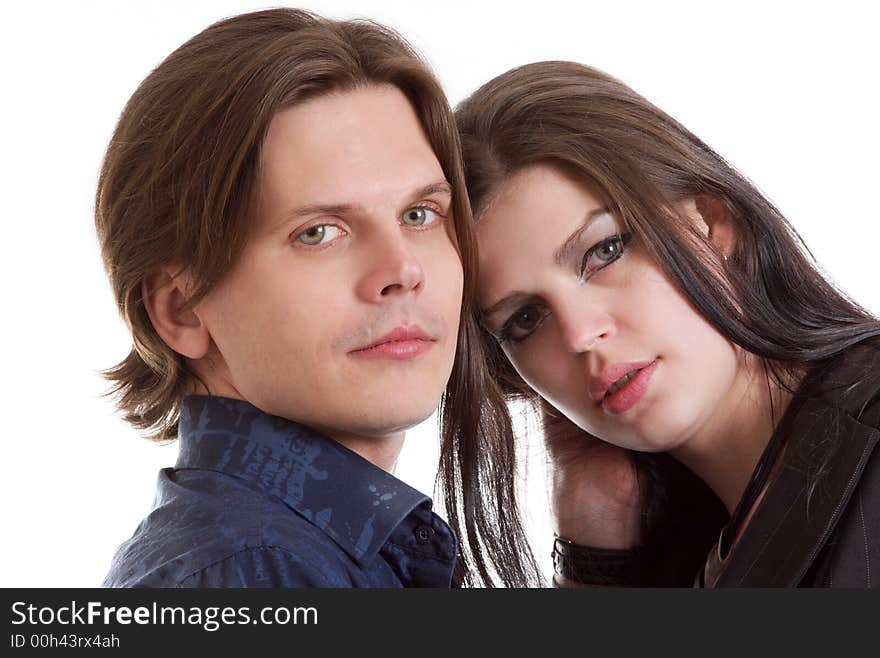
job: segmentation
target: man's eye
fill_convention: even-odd
[[[414,207],[405,211],[402,217],[403,223],[409,226],[419,227],[432,224],[439,219],[438,213],[427,207]]]
[[[537,329],[547,316],[549,314],[536,305],[531,305],[516,311],[505,323],[501,330],[499,338],[503,341],[519,342],[531,335]]]
[[[341,229],[333,225],[325,224],[313,226],[303,231],[296,236],[296,240],[304,244],[311,246],[318,245],[332,240],[342,233]]]
[[[600,242],[587,250],[583,257],[581,265],[581,278],[585,280],[595,273],[618,259],[624,252],[631,238],[631,234],[624,234],[622,235],[614,235]]]

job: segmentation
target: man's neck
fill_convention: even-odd
[[[405,438],[405,432],[402,431],[391,435],[379,437],[356,435],[326,428],[316,428],[324,434],[377,466],[390,473],[394,472]]]
[[[405,437],[405,430],[382,436],[370,436],[358,435],[330,428],[309,425],[315,430],[334,440],[377,466],[390,473],[394,472]],[[210,391],[199,382],[195,384],[192,393],[199,395],[209,395],[233,398],[247,401],[231,384],[221,380],[218,385],[212,386],[214,390]]]

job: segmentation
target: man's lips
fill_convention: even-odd
[[[604,398],[609,388],[616,382],[631,372],[636,370],[640,370],[652,364],[655,360],[650,361],[631,362],[611,364],[603,369],[599,376],[590,379],[589,392],[591,397],[595,402],[600,403]]]
[[[407,359],[418,355],[430,348],[438,340],[430,335],[417,325],[396,327],[386,334],[366,345],[351,351],[352,356],[367,358]]]

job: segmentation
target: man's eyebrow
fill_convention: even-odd
[[[586,216],[582,225],[575,230],[564,242],[554,254],[554,261],[557,265],[562,266],[568,261],[568,257],[572,249],[577,243],[584,231],[599,217],[609,212],[608,207],[601,207],[591,210]]]
[[[295,219],[312,215],[335,214],[343,214],[350,213],[358,207],[357,204],[310,204],[297,207],[285,213],[282,220],[285,224],[290,221]],[[427,185],[416,190],[405,198],[414,200],[435,194],[443,194],[452,195],[452,186],[445,180],[441,180]]]
[[[420,198],[433,195],[434,194],[445,194],[452,196],[453,193],[452,188],[449,182],[445,180],[441,180],[430,184],[416,191],[412,196],[414,198]]]
[[[351,204],[311,204],[295,208],[284,214],[283,220],[285,223],[291,220],[306,216],[324,214],[344,214],[350,212],[355,206]]]

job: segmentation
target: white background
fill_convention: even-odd
[[[215,20],[266,5],[246,2],[35,2],[32,9],[4,7],[0,37],[2,157],[2,255],[1,259],[2,439],[0,586],[97,586],[117,545],[129,536],[151,505],[157,469],[175,462],[176,446],[159,447],[141,439],[115,415],[96,370],[117,363],[129,350],[129,339],[117,313],[101,266],[93,230],[93,197],[100,160],[119,112],[142,78],[177,46]],[[748,175],[786,214],[835,282],[874,313],[880,312],[877,257],[880,228],[876,197],[880,138],[876,71],[880,60],[876,19],[866,2],[589,2],[408,2],[328,0],[301,5],[334,18],[368,16],[400,30],[428,57],[454,104],[489,78],[519,64],[543,59],[571,59],[594,65],[622,79],[685,124]],[[437,456],[435,417],[411,432],[396,475],[425,492],[431,493]],[[531,524],[539,556],[549,551],[541,463],[536,458],[529,469]]]

